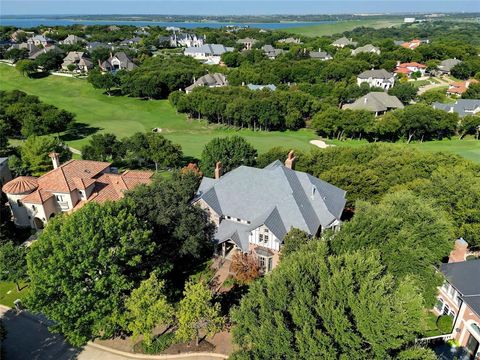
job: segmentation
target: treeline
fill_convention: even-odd
[[[372,113],[365,111],[343,110],[336,108],[329,108],[315,115],[310,126],[320,135],[335,139],[352,138],[365,138],[371,141],[394,141],[402,139],[408,142],[415,140],[427,140],[448,138],[457,134],[463,137],[467,134],[478,134],[477,127],[480,123],[480,117],[471,115],[460,118],[457,113],[449,113],[442,110],[434,109],[430,106],[425,104],[415,104],[385,114],[376,118]]]
[[[33,135],[45,135],[54,133],[58,134],[71,128],[74,123],[74,114],[67,111],[45,103],[41,102],[37,96],[29,95],[24,92],[17,90],[11,91],[0,91],[0,120],[1,138],[10,137],[17,138],[22,136],[27,137]]]
[[[288,129],[295,130],[305,126],[305,121],[309,120],[318,110],[320,105],[318,101],[312,96],[299,91],[271,91],[267,90],[255,91],[239,87],[232,87],[210,88],[199,87],[190,93],[186,94],[179,92],[172,93],[169,98],[171,102],[179,112],[186,113],[191,117],[207,119],[209,122],[244,128],[264,130],[284,130]]]

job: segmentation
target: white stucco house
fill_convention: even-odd
[[[387,71],[383,69],[373,70],[368,70],[363,72],[357,76],[357,85],[362,85],[360,84],[367,83],[371,87],[378,87],[387,90],[394,86],[395,82],[395,74]]]

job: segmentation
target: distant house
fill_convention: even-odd
[[[439,65],[437,67],[437,71],[441,74],[439,75],[445,74],[449,74],[453,67],[461,63],[463,61],[456,59],[447,59],[442,61],[441,61]]]
[[[358,43],[354,41],[351,38],[349,39],[345,37],[341,37],[343,38],[338,39],[331,43],[332,46],[334,46],[338,48],[343,48],[347,46],[351,46],[356,47]]]
[[[413,40],[405,42],[399,41],[395,42],[395,44],[403,47],[407,49],[415,49],[419,46],[423,44],[428,44],[430,40],[426,39],[413,39]]]
[[[62,41],[59,43],[66,45],[73,45],[79,43],[84,43],[85,41],[84,39],[79,37],[75,35],[68,35],[67,38],[66,38]]]
[[[452,326],[450,332],[450,338],[454,339],[465,349],[468,354],[462,358],[469,359],[480,359],[480,353],[480,259],[472,260],[467,261],[468,249],[468,244],[462,239],[458,239],[455,243],[455,247],[450,255],[448,263],[441,264],[438,270],[444,276],[444,282],[442,286],[438,288],[437,301],[433,309],[435,315],[446,315],[451,317],[452,321]]]
[[[194,89],[201,86],[204,86],[212,88],[213,87],[221,87],[226,86],[228,85],[228,81],[224,74],[218,73],[215,73],[211,74],[207,74],[194,81],[194,83],[185,89],[186,93],[190,93]]]
[[[40,46],[40,45],[45,47],[54,43],[54,41],[53,40],[42,35],[35,35],[27,40],[27,43],[32,44],[33,44],[36,46]]]
[[[231,52],[235,49],[232,47],[226,47],[221,44],[207,44],[197,47],[189,47],[184,50],[184,56],[190,56],[198,60],[209,61],[210,63],[219,64],[221,59],[221,55],[227,52]]]
[[[371,44],[367,44],[367,45],[360,47],[357,48],[352,50],[352,54],[353,56],[357,55],[361,53],[373,53],[379,55],[381,51],[380,50],[379,48]]]
[[[114,201],[122,198],[125,191],[129,190],[140,184],[148,184],[151,180],[153,173],[145,171],[126,171],[121,174],[114,173],[110,163],[84,160],[71,160],[61,165],[57,153],[50,153],[54,169],[39,177],[21,176],[16,178],[3,185],[2,190],[6,194],[16,225],[22,227],[30,227],[36,229],[42,229],[49,220],[57,214],[74,211],[80,208],[85,204],[92,201],[102,203],[106,201]]]
[[[313,237],[328,229],[336,230],[341,224],[341,218],[346,202],[345,191],[311,175],[293,169],[294,155],[292,150],[284,164],[277,160],[262,169],[246,166],[241,166],[222,176],[221,171],[221,164],[217,163],[215,178],[203,178],[193,202],[206,211],[210,219],[217,227],[214,236],[216,252],[228,259],[233,253],[238,252],[255,256],[263,273],[269,273],[278,263],[285,235],[293,228],[301,229]]]
[[[200,47],[204,45],[205,38],[193,33],[176,32],[172,32],[174,33],[170,36],[170,46],[173,47],[184,47],[188,48],[193,47]]]
[[[470,85],[478,83],[479,81],[475,79],[469,79],[469,80],[458,82],[454,82],[449,84],[449,88],[447,90],[447,94],[452,95],[461,95],[466,92]]]
[[[110,56],[107,60],[100,64],[100,68],[104,71],[132,70],[137,67],[129,57],[123,52],[116,52],[114,55],[110,54]]]
[[[100,42],[88,42],[85,47],[86,49],[91,51],[92,50],[98,49],[100,48],[104,48],[109,49],[107,48],[112,48],[112,46],[108,44]]]
[[[376,117],[390,110],[397,109],[401,109],[405,107],[396,96],[391,96],[384,92],[371,92],[366,95],[358,99],[352,104],[346,104],[342,107],[343,109],[358,110],[365,110],[374,113]]]
[[[257,44],[257,40],[256,39],[248,38],[242,38],[244,39],[239,39],[235,42],[238,44],[242,44],[244,50],[251,50],[253,47],[256,42]]]
[[[262,49],[266,57],[267,56],[269,59],[273,60],[274,59],[285,52],[283,49],[277,49],[275,48],[271,45],[265,45],[260,49]]]
[[[420,76],[425,76],[425,74],[427,66],[423,64],[415,62],[403,63],[398,62],[395,71],[395,73],[399,74],[403,74],[409,77],[411,77],[413,73],[420,73]]]
[[[116,31],[120,30],[120,27],[119,27],[115,25],[110,25],[112,26],[108,26],[107,29],[109,31]]]
[[[142,38],[140,37],[133,37],[135,38],[126,39],[121,42],[120,43],[121,46],[130,46],[139,44],[142,40]]]
[[[437,102],[433,103],[432,105],[434,109],[440,109],[450,113],[457,113],[461,117],[469,115],[474,115],[480,113],[480,99],[459,99],[453,104],[448,104]]]
[[[416,20],[415,17],[405,17],[404,19],[404,23],[415,23]]]
[[[9,51],[13,49],[19,49],[17,50],[27,49],[28,51],[28,55],[29,57],[40,51],[40,48],[39,48],[32,43],[28,43],[24,42],[25,43],[15,44],[12,45],[6,50]]]
[[[248,84],[247,83],[247,88],[250,90],[254,91],[267,89],[271,91],[275,91],[277,87],[273,84],[264,85]]]
[[[323,61],[330,60],[334,59],[333,58],[331,55],[324,51],[320,51],[322,50],[320,48],[319,51],[311,51],[309,52],[309,56],[311,59],[315,59]]]
[[[42,48],[41,48],[36,52],[29,56],[29,59],[34,60],[40,56],[42,54],[53,51],[59,53],[59,54],[63,54],[64,52],[62,49],[55,45],[49,45]]]
[[[302,44],[301,39],[299,38],[288,37],[290,38],[286,38],[278,40],[279,43],[290,44]]]
[[[87,73],[92,67],[93,69],[93,64],[91,59],[87,57],[84,52],[73,51],[68,53],[64,60],[62,64],[62,69],[67,70],[71,64],[76,66],[74,71]]]
[[[32,37],[35,35],[34,32],[21,30],[22,29],[19,29],[15,31],[10,35],[10,39],[16,42],[17,42],[20,37],[25,35],[28,37]]]
[[[363,72],[357,76],[357,85],[362,85],[360,84],[367,83],[371,87],[379,87],[387,90],[394,86],[395,80],[395,74],[387,71],[383,69],[373,70],[368,70]]]

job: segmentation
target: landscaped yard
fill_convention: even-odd
[[[0,304],[10,307],[15,307],[13,302],[17,299],[23,299],[27,295],[28,291],[28,285],[20,284],[20,290],[22,291],[18,292],[14,283],[12,282],[6,282],[0,281]]]
[[[203,121],[189,120],[182,114],[177,114],[167,100],[142,100],[125,97],[110,97],[95,89],[84,80],[54,76],[38,79],[31,79],[24,77],[12,67],[0,64],[0,90],[18,89],[33,95],[39,96],[41,100],[76,114],[77,122],[85,124],[87,128],[71,137],[65,139],[70,146],[79,149],[88,142],[88,136],[96,132],[111,132],[122,138],[139,131],[149,131],[157,127],[162,129],[162,134],[181,145],[185,155],[199,158],[205,144],[214,137],[237,134],[243,136],[257,148],[260,153],[276,146],[305,150],[313,148],[309,141],[318,138],[312,130],[276,132],[256,132],[249,130],[237,130],[208,124]],[[464,140],[448,140],[408,144],[400,143],[396,146],[410,146],[429,151],[440,151],[451,152],[480,163],[480,141],[469,138]],[[332,141],[337,146],[358,146],[366,143],[366,141]]]
[[[300,27],[294,27],[281,30],[294,34],[309,36],[318,36],[338,34],[343,32],[352,30],[358,27],[384,28],[399,25],[403,22],[403,18],[379,18],[375,19],[347,20],[334,23],[329,23]]]

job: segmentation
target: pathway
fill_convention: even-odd
[[[418,95],[420,95],[428,91],[436,88],[448,86],[449,84],[450,83],[441,78],[434,78],[440,82],[438,83],[431,83],[431,84],[420,87],[419,87],[418,91]]]

